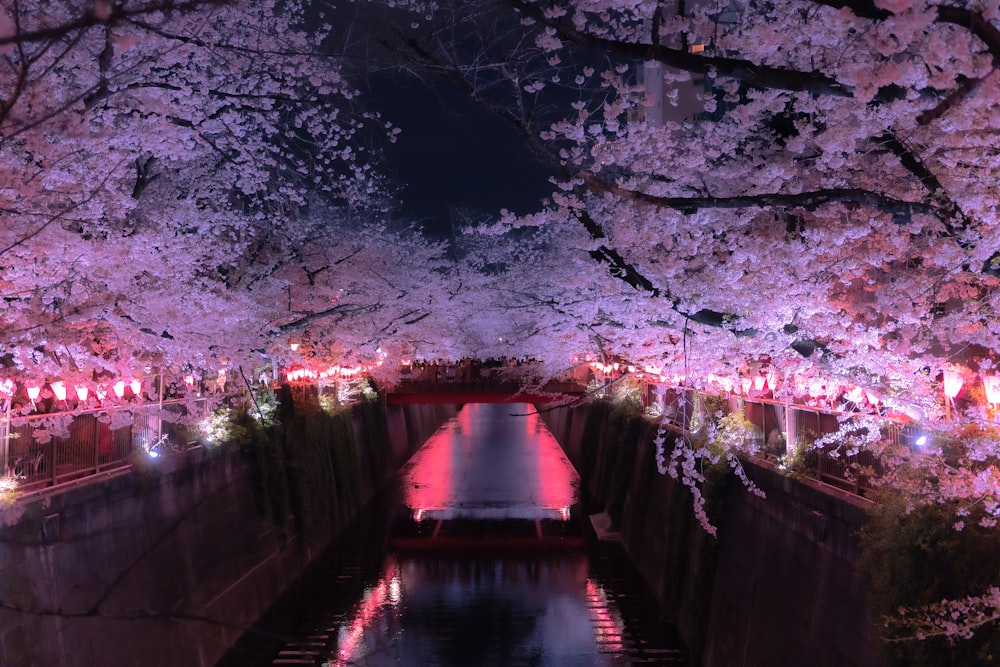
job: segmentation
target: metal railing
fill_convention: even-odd
[[[754,426],[761,451],[760,457],[774,464],[787,465],[786,449],[787,420],[791,416],[800,446],[814,455],[806,457],[807,475],[827,484],[861,496],[868,496],[879,477],[885,473],[883,461],[871,451],[863,449],[854,451],[839,443],[810,451],[809,446],[816,438],[837,432],[843,420],[849,422],[856,418],[875,419],[879,425],[881,442],[895,452],[904,445],[912,448],[918,434],[915,426],[902,423],[889,417],[814,405],[794,404],[769,398],[740,396],[743,416]],[[684,418],[671,420],[669,410],[673,404],[682,401],[688,406],[688,413],[693,405],[693,391],[682,387],[668,387],[659,400],[651,382],[643,389],[643,400],[646,408],[658,402],[666,411],[663,416],[676,426],[683,429],[688,428],[689,413]],[[775,448],[770,439],[776,430],[778,436]],[[778,411],[787,411],[783,419]]]
[[[198,445],[199,436],[198,423],[206,418],[227,396],[212,395],[204,398],[168,400],[160,404],[126,406],[60,413],[0,417],[0,476],[16,477],[19,489],[31,491],[129,465],[133,453],[149,446],[165,434],[175,451]]]

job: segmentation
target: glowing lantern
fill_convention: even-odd
[[[113,391],[116,397],[121,398],[124,396],[125,388],[125,382],[122,380],[118,380],[112,387]]]
[[[762,375],[758,375],[753,378],[753,386],[756,391],[762,391],[764,387],[766,382],[766,378]]]
[[[1000,403],[1000,375],[988,375],[983,377],[984,386],[988,402],[994,405]]]
[[[80,401],[86,401],[88,397],[89,393],[89,389],[85,386],[76,386],[76,393]]]
[[[945,395],[949,398],[955,398],[960,391],[964,383],[962,376],[954,370],[947,369],[943,371],[944,389]]]
[[[769,390],[774,391],[777,385],[777,378],[773,371],[767,373],[766,379],[766,383]]]
[[[741,389],[741,393],[746,394],[748,393],[752,384],[752,380],[749,378],[743,377],[740,383]]]
[[[289,343],[289,346],[292,352],[295,352],[299,350],[300,345],[301,344],[294,340]]]
[[[13,380],[7,378],[0,382],[0,395],[4,396],[8,398],[13,397],[15,390],[15,384]]]
[[[130,384],[130,387],[134,395],[139,396],[141,389],[141,381],[137,379],[133,379]]]
[[[26,388],[27,394],[30,400],[34,401],[38,399],[40,394],[41,388],[40,386],[28,386]]]
[[[187,387],[193,387],[195,383],[195,379],[193,375],[185,375],[183,379],[184,382]]]
[[[63,381],[57,381],[50,384],[50,387],[58,401],[66,401],[67,389]]]

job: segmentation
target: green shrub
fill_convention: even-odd
[[[888,662],[890,666],[924,667],[988,665],[1000,663],[1000,628],[995,621],[983,626],[969,640],[941,637],[915,638],[920,632],[919,617],[913,610],[948,599],[952,600],[982,594],[988,587],[1000,585],[1000,532],[973,524],[956,531],[956,507],[946,503],[923,505],[907,511],[906,500],[901,493],[883,491],[871,512],[869,524],[860,532],[862,553],[858,566],[868,585],[868,599],[874,618],[874,627],[880,631]],[[901,607],[910,610],[905,617],[900,615]]]

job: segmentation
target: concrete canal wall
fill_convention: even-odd
[[[616,415],[607,404],[550,410],[542,415],[580,473],[592,508],[607,510],[632,560],[660,600],[663,614],[675,620],[697,663],[706,667],[805,665],[812,667],[875,667],[882,664],[867,611],[863,583],[854,566],[860,553],[856,533],[866,519],[864,500],[810,480],[791,480],[766,463],[746,465],[747,474],[767,494],[764,500],[748,493],[738,481],[722,485],[713,479],[706,491],[708,509],[720,529],[718,540],[709,537],[693,517],[691,493],[669,476],[659,474],[654,460],[656,426],[641,418]]]
[[[0,507],[0,663],[6,667],[172,666],[205,667],[212,665],[268,609],[376,491],[441,424],[456,413],[453,405],[386,406],[377,403],[359,405],[348,415],[329,419],[320,413],[288,415],[288,427],[275,442],[196,449],[72,486],[40,492]]]

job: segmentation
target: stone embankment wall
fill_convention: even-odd
[[[332,421],[295,415],[276,441],[253,447],[234,445],[194,450],[81,483],[23,497],[11,506],[0,507],[0,663],[6,667],[211,666],[269,608],[373,494],[456,409],[450,405],[394,406],[366,404]]]
[[[765,499],[750,495],[737,480],[723,485],[713,479],[706,489],[708,512],[718,522],[718,540],[708,537],[693,516],[691,493],[672,478],[658,473],[655,461],[655,425],[644,419],[615,414],[607,404],[551,410],[543,414],[547,424],[581,474],[592,509],[606,509],[632,560],[660,600],[664,615],[675,621],[692,654],[694,664],[710,667],[805,665],[812,667],[875,667],[882,664],[867,611],[863,582],[854,567],[860,552],[856,532],[865,522],[867,501],[810,480],[792,480],[765,463],[746,463],[746,473],[767,494]]]

